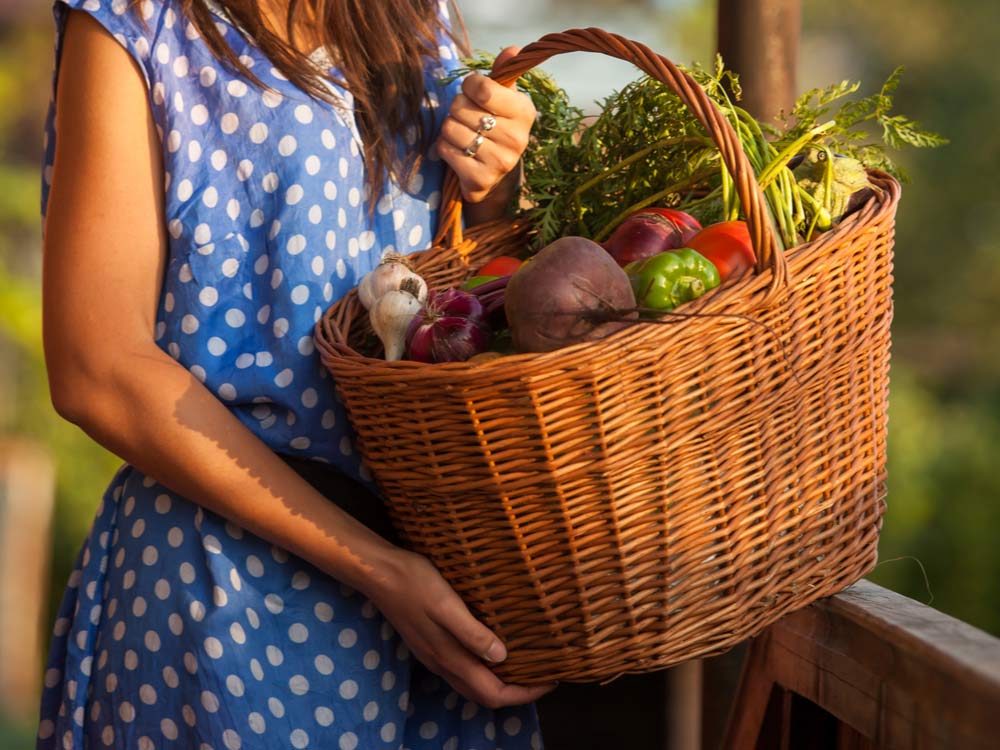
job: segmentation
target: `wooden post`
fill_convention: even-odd
[[[789,110],[797,95],[796,75],[801,17],[801,0],[718,0],[718,49],[728,67],[739,73],[744,96],[742,106],[758,119],[771,120],[783,109]]]
[[[702,750],[701,724],[702,719],[703,667],[702,660],[693,660],[674,667],[666,672],[668,704],[666,715],[667,724],[666,728],[667,750]]]
[[[42,621],[47,599],[51,523],[54,497],[54,469],[47,453],[42,449],[23,442],[0,440],[0,712],[16,719],[33,720],[40,690],[43,642]]]

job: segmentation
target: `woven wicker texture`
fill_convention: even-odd
[[[677,91],[716,141],[739,189],[760,263],[756,273],[730,283],[682,309],[697,316],[633,325],[608,338],[543,354],[515,355],[482,364],[430,365],[365,358],[354,349],[368,329],[366,314],[353,292],[329,310],[317,327],[317,344],[359,434],[359,445],[407,542],[432,561],[478,615],[504,639],[511,655],[496,671],[508,682],[599,681],[724,651],[790,611],[849,586],[874,566],[884,501],[893,228],[900,186],[885,174],[872,175],[884,192],[833,232],[788,252],[777,251],[762,197],[733,130],[691,79],[643,46],[593,28],[545,36],[493,75],[506,83],[555,54],[586,49],[629,60]],[[458,284],[489,258],[523,250],[528,227],[502,220],[461,232],[458,182],[448,176],[440,234],[433,248],[414,257],[416,269],[436,289]]]

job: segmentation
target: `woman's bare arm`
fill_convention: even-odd
[[[540,692],[501,684],[473,654],[502,656],[504,651],[490,631],[474,619],[455,594],[425,560],[392,546],[328,501],[279,459],[194,377],[154,344],[154,325],[166,258],[163,207],[163,175],[159,141],[148,105],[144,82],[133,61],[95,21],[74,11],[67,22],[58,87],[56,156],[46,224],[44,268],[44,339],[53,403],[58,411],[112,451],[177,492],[266,539],[289,550],[372,598],[421,659],[466,695],[489,706],[532,701]]]

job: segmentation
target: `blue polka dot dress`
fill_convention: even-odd
[[[41,707],[38,748],[83,748],[233,750],[241,748],[467,750],[540,748],[541,742],[532,706],[492,711],[468,702],[418,664],[372,603],[291,554],[227,522],[126,465],[108,488],[72,574],[55,624]],[[175,0],[146,0],[133,9],[129,0],[56,0],[57,50],[69,7],[89,13],[131,53],[147,81],[149,102],[162,142],[169,255],[155,329],[156,342],[199,379],[275,452],[318,460],[363,483],[371,480],[355,451],[346,416],[313,349],[313,323],[389,251],[411,252],[429,245],[441,196],[442,163],[430,158],[405,192],[389,182],[369,216],[362,148],[349,93],[333,87],[338,106],[312,100],[294,86],[220,13],[215,22],[232,48],[269,88],[262,90],[218,64]],[[427,124],[437,129],[456,91],[437,64],[427,66]],[[47,200],[55,144],[54,109],[47,122],[43,209]],[[454,67],[456,50],[442,39],[441,64]]]

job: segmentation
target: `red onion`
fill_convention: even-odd
[[[652,208],[640,211],[627,218],[601,246],[623,267],[634,261],[644,259],[668,251],[684,247],[687,241],[702,228],[697,220],[685,213],[674,209]]]
[[[491,332],[485,321],[485,313],[482,303],[475,295],[455,289],[431,293],[424,309],[411,322],[407,336],[408,344],[408,358],[416,361],[436,363],[465,361],[477,354],[487,350],[490,342]]]

